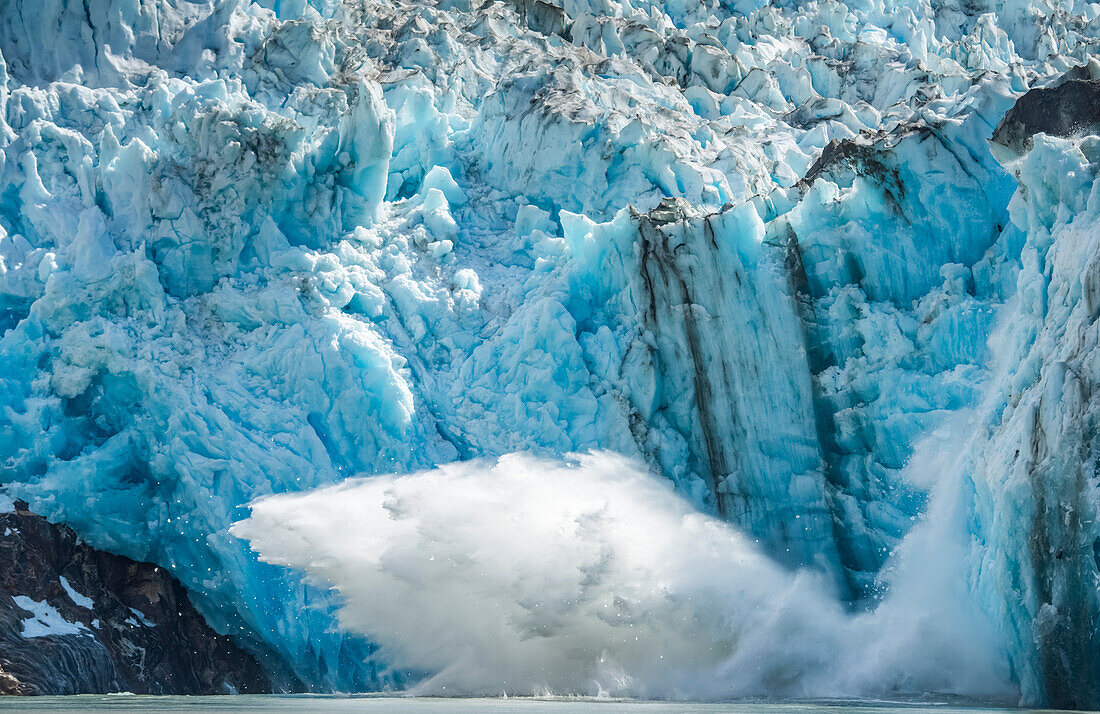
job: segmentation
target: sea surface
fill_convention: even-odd
[[[104,695],[82,695],[63,697],[22,697],[0,698],[0,711],[39,712],[191,712],[239,714],[267,713],[322,714],[360,712],[424,712],[432,714],[487,712],[491,714],[515,714],[582,712],[601,714],[620,712],[643,714],[812,714],[989,714],[1052,711],[958,705],[954,703],[900,704],[896,703],[819,701],[780,703],[734,702],[712,703],[694,703],[578,698],[429,698],[368,695],[347,697],[315,695],[246,695],[207,697],[185,696]]]

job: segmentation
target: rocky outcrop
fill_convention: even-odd
[[[1094,60],[1089,63],[1070,70],[1050,86],[1034,88],[1022,95],[999,123],[991,139],[994,150],[1001,159],[1010,159],[1014,155],[1023,155],[1031,146],[1031,136],[1041,133],[1053,136],[1068,137],[1100,124],[1100,65]],[[1002,149],[1009,149],[1008,155]]]
[[[234,645],[230,639],[214,632],[190,603],[181,584],[161,568],[94,549],[79,540],[69,528],[52,524],[27,510],[25,504],[16,501],[14,510],[0,514],[0,694],[19,695],[124,692],[159,694],[202,694],[270,691],[268,680],[254,659]]]

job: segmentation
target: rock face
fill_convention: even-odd
[[[52,524],[27,510],[24,503],[16,502],[16,510],[0,514],[0,694],[29,695],[95,693],[124,691],[154,694],[256,693],[270,691],[269,682],[254,659],[234,645],[229,638],[214,633],[190,603],[182,586],[163,569],[99,551],[81,542],[70,529]]]
[[[1067,72],[1051,86],[1034,88],[1022,95],[1007,113],[996,129],[991,139],[993,144],[1009,148],[1017,155],[1023,154],[1032,146],[1032,136],[1042,133],[1050,136],[1067,137],[1084,132],[1090,127],[1100,124],[1100,64],[1093,60],[1088,63]]]

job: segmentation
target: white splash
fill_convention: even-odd
[[[745,696],[871,696],[933,691],[985,696],[1009,694],[1008,673],[984,615],[970,603],[960,567],[964,547],[950,512],[916,527],[897,563],[890,595],[872,612],[851,614],[831,593],[825,578],[809,571],[790,573],[769,560],[749,539],[729,525],[692,510],[669,486],[636,463],[611,453],[590,453],[555,462],[515,453],[493,461],[460,462],[412,475],[359,479],[309,493],[273,496],[254,503],[252,517],[232,527],[268,562],[298,568],[342,594],[341,625],[375,640],[393,667],[434,673],[415,688],[418,693],[486,695],[543,693],[682,698],[715,698]]]

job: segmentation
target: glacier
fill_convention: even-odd
[[[905,553],[952,559],[948,602],[990,614],[986,673],[968,680],[880,672],[831,690],[800,677],[801,694],[864,694],[896,684],[904,690],[1007,692],[1025,703],[1100,707],[1097,497],[1094,402],[1098,142],[1094,115],[1100,6],[1073,0],[815,0],[811,2],[604,0],[425,1],[186,0],[16,0],[0,4],[0,474],[4,490],[99,548],[162,566],[182,581],[211,625],[256,655],[279,687],[350,691],[413,686],[440,661],[386,655],[396,643],[341,612],[362,595],[310,570],[310,555],[283,553],[257,529],[252,546],[229,528],[275,502],[311,509],[348,477],[427,473],[461,460],[522,491],[492,461],[613,452],[667,480],[683,503],[660,495],[669,529],[687,507],[739,528],[733,536],[708,520],[699,546],[734,542],[715,569],[748,551],[776,588],[802,576],[787,633],[811,607],[831,614],[816,632],[822,647],[860,620],[860,643],[920,605]],[[744,693],[725,670],[701,667],[690,683],[653,684],[650,693]],[[607,486],[594,470],[593,493],[641,499],[658,487],[639,476]],[[767,598],[749,592],[744,610],[722,610],[737,623]],[[665,675],[642,657],[639,679]],[[262,500],[322,488],[300,500]],[[343,547],[311,539],[312,553]],[[853,642],[846,663],[868,653]]]
[[[293,567],[341,592],[340,625],[380,643],[379,655],[398,668],[432,673],[410,689],[417,695],[535,695],[564,692],[596,696],[710,700],[751,697],[893,697],[945,691],[986,701],[1012,701],[1011,668],[998,645],[995,624],[968,591],[952,499],[942,498],[935,516],[908,541],[890,578],[891,594],[871,612],[847,612],[823,573],[784,569],[743,533],[694,509],[642,465],[604,451],[551,461],[522,454],[453,463],[425,472],[350,480],[305,494],[282,494],[257,501],[250,518],[232,527],[271,563]]]

